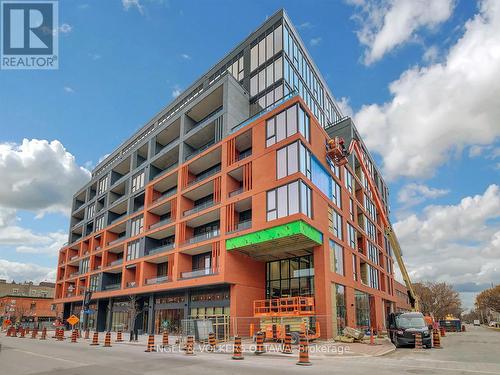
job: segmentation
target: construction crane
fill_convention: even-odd
[[[402,252],[396,235],[393,230],[388,217],[386,213],[377,188],[368,170],[364,161],[364,156],[359,141],[355,139],[352,140],[348,148],[346,148],[344,139],[340,137],[334,137],[327,142],[327,154],[335,165],[340,166],[344,165],[348,163],[348,157],[354,151],[357,157],[372,194],[373,199],[383,225],[385,233],[388,239],[399,266],[402,276],[406,286],[409,300],[411,306],[414,311],[418,311],[419,307],[418,300],[414,290],[407,270],[402,258]]]

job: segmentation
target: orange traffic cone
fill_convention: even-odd
[[[311,366],[312,364],[309,359],[309,356],[308,341],[306,337],[304,332],[300,332],[299,349],[299,361],[295,364],[303,366]]]
[[[292,337],[291,333],[286,333],[285,335],[285,339],[282,353],[287,354],[292,354],[292,349],[291,345]]]
[[[46,340],[47,336],[47,329],[48,328],[44,327],[43,326],[40,340]]]
[[[194,355],[194,338],[193,336],[189,336],[187,337],[186,352],[184,352],[188,355]]]
[[[262,331],[258,331],[256,335],[256,349],[254,353],[257,355],[261,355],[261,354],[265,353],[264,342],[264,334]]]
[[[146,348],[145,352],[154,352],[156,351],[154,345],[154,335],[149,335],[148,339],[147,350]]]
[[[93,334],[93,337],[91,345],[90,343],[91,346],[95,346],[99,345],[98,338],[98,333],[96,330]]]
[[[233,350],[233,354],[232,359],[237,360],[243,360],[244,358],[242,352],[242,348],[241,337],[237,336],[236,335]]]
[[[69,342],[73,343],[77,343],[78,331],[75,329],[73,329],[71,337],[71,341]]]
[[[103,347],[111,347],[111,333],[112,332],[108,331],[105,336],[105,341]]]

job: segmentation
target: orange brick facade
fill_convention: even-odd
[[[360,311],[365,295],[369,310],[369,324],[374,327],[384,327],[387,313],[396,309],[397,298],[393,273],[393,261],[386,248],[382,227],[376,222],[375,240],[370,240],[359,218],[368,216],[364,195],[368,195],[358,169],[348,165],[340,168],[338,178],[333,172],[326,158],[325,144],[329,136],[316,120],[300,97],[295,96],[209,148],[192,159],[146,184],[144,208],[62,249],[59,255],[55,302],[65,304],[65,317],[81,304],[84,290],[91,287],[91,277],[104,272],[119,282],[119,288],[112,290],[96,290],[93,294],[96,314],[106,314],[105,304],[124,300],[127,295],[134,294],[154,301],[158,296],[206,287],[226,286],[229,293],[229,309],[224,312],[231,319],[253,316],[253,301],[266,298],[266,262],[252,255],[251,251],[226,251],[226,240],[295,221],[303,221],[322,234],[322,244],[303,250],[311,252],[314,262],[314,293],[317,315],[322,317],[322,335],[328,337],[336,336],[339,325],[360,326]],[[308,178],[299,172],[277,179],[277,150],[298,140],[301,141],[341,188],[340,209]],[[267,191],[300,179],[312,190],[311,217],[298,213],[273,220],[267,218]],[[310,119],[310,136],[308,141],[299,131],[270,146],[266,147],[266,120],[297,103],[307,112]],[[127,261],[128,245],[143,237],[154,239],[175,238],[166,250]],[[120,226],[141,215],[145,218],[140,233],[117,242]],[[197,165],[214,158],[220,161],[220,169],[201,181],[196,181],[194,171]],[[193,230],[198,224],[217,220],[219,227],[218,233],[205,240],[198,240]],[[330,239],[343,247],[343,275],[334,271]],[[210,270],[202,275],[193,273],[195,255],[210,252]],[[329,213],[333,208],[342,218],[342,234],[339,239],[332,233]],[[213,204],[191,213],[194,200],[206,192],[213,193]],[[368,265],[378,274],[378,289],[367,286],[366,275]],[[334,284],[343,285],[345,292],[342,310],[335,299]],[[244,141],[251,143],[251,155],[240,158],[237,145]],[[348,244],[348,223],[356,229],[357,249]],[[238,213],[251,210],[251,224],[240,226]],[[346,187],[346,170],[350,171],[354,180],[352,194]],[[377,262],[369,258],[367,248],[370,241],[376,248]],[[175,186],[176,192],[163,199],[160,191],[166,187]],[[78,273],[78,262],[88,258],[88,272]],[[166,264],[167,270],[163,279],[158,279],[159,264]],[[162,224],[162,213],[170,211],[170,219]],[[105,328],[110,330],[113,319],[107,316]],[[288,258],[284,252],[279,257]]]

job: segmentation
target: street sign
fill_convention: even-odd
[[[67,320],[68,323],[73,326],[79,322],[80,320],[77,316],[73,315],[71,315]]]

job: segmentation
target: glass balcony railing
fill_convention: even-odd
[[[232,231],[229,232],[231,233],[244,230],[251,228],[252,224],[252,221],[250,220],[246,220],[238,223]]]
[[[103,289],[107,291],[112,290],[116,290],[121,288],[121,284],[119,283],[115,283],[113,284],[109,284],[103,287]]]
[[[145,285],[151,285],[163,283],[170,281],[169,276],[157,276],[159,277],[149,278],[145,279]]]
[[[192,244],[204,241],[209,239],[214,238],[220,235],[220,230],[218,229],[213,231],[212,231],[194,236],[186,241],[188,244]]]
[[[204,145],[191,152],[191,153],[186,156],[186,161],[187,161],[193,158],[197,155],[201,153],[209,148],[213,145],[215,144],[215,139],[212,139]]]
[[[188,183],[188,186],[190,186],[207,178],[216,174],[220,172],[220,165],[215,168],[209,170],[200,174],[194,179]]]
[[[123,258],[119,258],[121,259],[118,259],[109,263],[109,266],[114,266],[119,265],[123,263]]]
[[[168,244],[154,248],[147,250],[147,254],[149,255],[153,255],[165,252],[171,250],[175,248],[175,244],[173,243],[169,244]]]
[[[181,273],[181,278],[184,279],[200,277],[208,276],[217,274],[218,273],[217,269],[208,268],[205,268],[201,269],[195,269],[191,271]]]
[[[124,237],[120,237],[112,241],[108,242],[108,246],[112,246],[121,242],[125,240],[128,237],[122,236]]]
[[[149,227],[151,230],[154,229],[158,228],[162,226],[172,222],[172,218],[167,218],[162,220],[161,220],[158,222],[150,225]]]
[[[176,194],[177,193],[177,189],[175,188],[168,190],[165,192],[160,196],[156,199],[155,198],[154,203],[156,203],[164,200]]]
[[[238,189],[229,193],[228,195],[229,197],[233,197],[238,195],[244,192],[244,191],[243,187],[242,187]]]
[[[183,216],[187,216],[197,212],[199,212],[207,208],[211,207],[216,203],[213,201],[208,201],[194,207],[194,208],[184,211]]]

